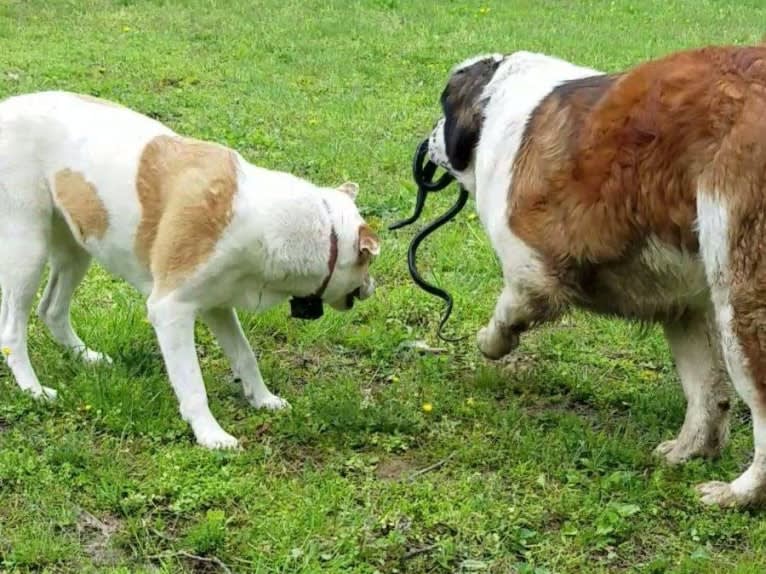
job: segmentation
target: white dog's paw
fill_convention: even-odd
[[[57,391],[51,388],[43,386],[38,387],[40,388],[29,389],[28,392],[36,399],[43,401],[55,401],[57,397]]]
[[[493,360],[498,360],[510,353],[519,344],[519,338],[517,334],[507,337],[499,335],[496,329],[489,327],[484,327],[477,333],[477,344],[480,351],[486,358]]]
[[[219,428],[220,429],[212,429],[197,433],[197,442],[202,446],[209,449],[235,449],[239,447],[239,441],[234,437]]]
[[[289,402],[275,395],[271,394],[264,397],[249,397],[248,399],[251,405],[255,407],[255,408],[271,410],[281,410],[290,408]]]
[[[79,356],[84,362],[92,364],[103,363],[107,365],[113,364],[113,360],[108,355],[90,349],[86,348],[81,351]]]

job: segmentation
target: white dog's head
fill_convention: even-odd
[[[441,96],[443,116],[436,124],[429,138],[429,155],[433,162],[449,171],[471,193],[475,192],[474,155],[480,136],[484,119],[485,89],[506,57],[500,54],[492,54],[472,58],[461,63],[453,69]]]
[[[358,192],[358,185],[348,181],[336,189],[325,190],[331,207],[331,215],[337,236],[337,258],[333,272],[322,298],[326,302],[336,310],[344,311],[352,308],[355,299],[363,300],[373,296],[375,289],[375,280],[370,276],[369,268],[372,261],[380,252],[379,238],[361,216],[355,203]]]

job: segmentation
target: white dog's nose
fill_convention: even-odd
[[[359,295],[359,299],[362,300],[366,299],[373,295],[375,290],[375,282],[373,278],[369,277],[365,283],[360,287]]]

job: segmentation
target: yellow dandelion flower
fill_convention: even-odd
[[[432,412],[433,408],[433,406],[431,403],[427,402],[425,403],[423,403],[422,408],[423,412],[428,413]]]
[[[2,347],[2,354],[7,357],[8,356],[11,354],[11,350],[9,347],[5,346],[6,347]]]

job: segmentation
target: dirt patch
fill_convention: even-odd
[[[413,462],[403,457],[392,457],[380,462],[375,469],[375,474],[378,479],[387,480],[398,480],[404,478],[414,472],[417,468]]]
[[[515,374],[525,373],[532,370],[539,362],[538,357],[534,354],[530,353],[522,354],[517,354],[511,353],[501,360],[501,369],[504,373]]]
[[[544,397],[530,397],[530,402],[524,402],[521,407],[525,413],[533,417],[542,416],[553,414],[573,414],[587,418],[592,418],[597,416],[600,409],[595,405],[586,401],[580,400],[573,398],[565,398],[558,401],[546,400]]]
[[[76,527],[84,551],[91,559],[95,565],[114,565],[120,561],[120,552],[111,544],[112,536],[120,529],[121,521],[113,516],[97,517],[85,510],[81,510],[77,518]]]

